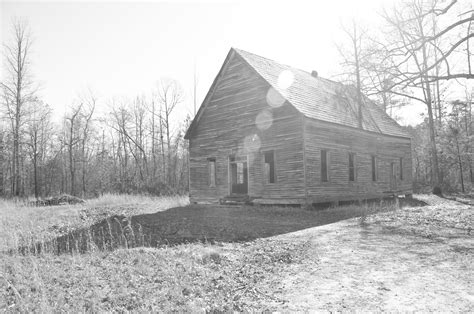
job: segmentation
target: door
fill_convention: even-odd
[[[248,194],[248,173],[247,162],[230,162],[231,190],[231,194]]]
[[[391,163],[390,164],[390,188],[393,192],[394,191],[397,189],[396,167],[396,164],[393,162]]]

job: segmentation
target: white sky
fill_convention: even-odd
[[[340,22],[354,17],[367,23],[376,25],[382,5],[390,5],[391,0],[382,1],[378,0],[356,1],[350,0],[310,1],[251,1],[235,2],[231,1],[209,2],[202,1],[148,2],[44,2],[7,2],[0,0],[0,15],[1,41],[6,42],[10,38],[12,17],[27,19],[34,38],[32,66],[35,79],[41,83],[41,97],[54,108],[56,117],[60,117],[81,91],[90,88],[98,93],[102,106],[113,97],[135,97],[142,94],[149,97],[158,80],[163,77],[173,78],[179,81],[187,94],[186,100],[176,113],[176,119],[181,120],[187,113],[193,113],[192,90],[194,63],[198,66],[198,107],[231,47],[240,48],[289,65],[309,71],[316,69],[322,77],[330,78],[339,72],[339,57],[335,44],[342,35],[339,29]],[[402,124],[420,122],[419,114],[424,108],[419,104],[403,112]]]

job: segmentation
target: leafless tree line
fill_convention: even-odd
[[[1,83],[0,122],[0,196],[13,197],[33,196],[37,198],[60,193],[65,193],[85,197],[97,195],[104,192],[166,194],[186,192],[188,184],[187,149],[183,136],[190,119],[178,126],[174,126],[171,119],[177,106],[183,103],[183,92],[176,80],[162,79],[149,97],[140,96],[135,99],[113,99],[108,101],[108,112],[99,115],[97,111],[98,97],[90,90],[81,94],[69,108],[59,124],[53,122],[52,108],[37,97],[37,88],[30,74],[30,59],[31,39],[27,24],[18,21],[13,24],[13,41],[4,46],[5,67],[9,73]]]
[[[187,147],[182,135],[190,122],[188,118],[180,127],[173,127],[170,119],[175,109],[183,100],[183,94],[177,82],[163,79],[149,98],[141,96],[134,99],[110,99],[108,113],[99,115],[96,111],[97,98],[91,91],[81,95],[69,109],[60,126],[53,123],[51,108],[37,97],[36,87],[29,71],[31,40],[26,25],[16,21],[13,26],[13,41],[3,48],[6,73],[0,85],[0,195],[15,196],[33,195],[37,197],[62,192],[85,196],[106,192],[146,192],[156,194],[186,191],[187,185]],[[339,46],[349,76],[359,92],[367,94],[386,110],[412,102],[422,102],[428,110],[425,122],[411,130],[414,140],[414,171],[416,184],[465,190],[466,181],[473,185],[474,140],[472,120],[472,91],[468,87],[474,76],[472,69],[472,51],[474,12],[470,1],[404,0],[382,13],[384,23],[376,30],[368,30],[356,22],[343,26],[350,42]],[[446,96],[454,86],[466,85],[466,96],[455,101],[448,101]],[[358,110],[359,117],[362,122],[362,110]],[[364,97],[359,97],[360,105]]]
[[[464,190],[464,167],[472,173],[473,164],[472,95],[470,90],[457,101],[447,101],[447,95],[451,89],[469,85],[474,78],[472,59],[472,43],[474,35],[474,11],[470,1],[409,0],[397,2],[393,7],[382,12],[383,24],[378,30],[368,29],[354,21],[349,25],[342,25],[349,42],[339,46],[348,79],[354,83],[359,91],[368,95],[389,112],[394,108],[413,102],[423,103],[427,110],[426,121],[417,128],[417,132],[427,132],[427,134],[414,134],[417,153],[423,151],[423,156],[416,155],[415,177],[432,186],[449,188],[459,184]],[[457,140],[459,145],[455,150],[445,145],[447,138]],[[443,179],[450,177],[454,169],[460,172],[456,181]],[[458,156],[455,168],[447,161],[451,159],[451,153]],[[463,121],[464,128],[459,126],[459,121]],[[471,174],[469,181],[474,184]]]

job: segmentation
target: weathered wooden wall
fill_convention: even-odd
[[[314,202],[322,202],[340,200],[348,200],[378,197],[392,190],[390,184],[390,163],[394,162],[396,166],[396,179],[397,187],[395,191],[402,195],[412,193],[412,176],[411,141],[407,139],[382,135],[306,118],[304,126],[305,134],[306,177],[308,198]],[[329,154],[329,182],[321,182],[320,165],[320,150],[327,150]],[[354,182],[349,181],[349,164],[348,153],[355,153],[356,178]],[[372,155],[376,155],[377,165],[377,181],[372,181],[371,160]],[[403,158],[403,180],[400,180],[398,168],[400,156]]]
[[[190,133],[190,197],[192,202],[215,202],[230,194],[229,175],[229,156],[234,155],[239,159],[245,158],[248,163],[248,195],[253,198],[258,198],[272,202],[320,202],[361,199],[379,197],[391,193],[406,194],[412,192],[411,148],[409,139],[378,134],[336,124],[303,117],[293,106],[286,102],[280,107],[271,107],[266,97],[271,86],[254,71],[240,55],[231,52],[208,97],[205,101],[204,110],[200,110],[199,120]],[[265,183],[264,174],[264,151],[274,150],[276,183]],[[320,169],[320,153],[322,149],[329,151],[329,182],[321,182]],[[355,153],[356,178],[354,182],[349,181],[348,153]],[[263,128],[258,126],[257,116],[263,112],[271,113],[271,127]],[[216,159],[216,186],[210,186],[208,158]],[[395,163],[397,188],[393,189],[390,184],[390,162]],[[377,180],[372,182],[371,155],[377,156]],[[398,168],[400,156],[403,158],[403,170],[404,178],[400,181]]]
[[[249,182],[249,196],[282,199],[305,198],[304,183],[302,117],[295,108],[287,103],[275,109],[267,103],[267,95],[270,85],[256,74],[239,55],[230,57],[227,67],[222,70],[221,77],[216,82],[215,90],[190,137],[190,194],[191,202],[215,202],[229,194],[228,157],[233,154],[240,157],[246,156],[248,160]],[[263,177],[264,157],[263,152],[273,149],[275,153],[276,169],[276,183],[266,184]],[[257,116],[264,110],[272,113],[272,125],[267,129],[259,128],[256,123]],[[216,158],[216,186],[211,188],[209,181],[207,158]]]

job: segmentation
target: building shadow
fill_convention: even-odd
[[[155,247],[200,242],[208,243],[223,242],[244,242],[291,232],[332,223],[351,218],[375,213],[374,208],[379,208],[381,212],[395,209],[393,201],[389,200],[372,204],[368,203],[364,205],[351,205],[315,210],[307,210],[299,208],[283,207],[200,205],[173,208],[165,211],[150,214],[138,215],[130,217],[116,216],[109,217],[89,227],[75,230],[49,241],[21,247],[17,250],[23,254],[30,254],[51,253],[55,254],[74,253],[83,253],[97,251],[108,251],[120,248],[147,247]],[[417,206],[423,205],[417,202]],[[404,205],[415,205],[408,203]],[[399,205],[403,205],[400,200]]]

